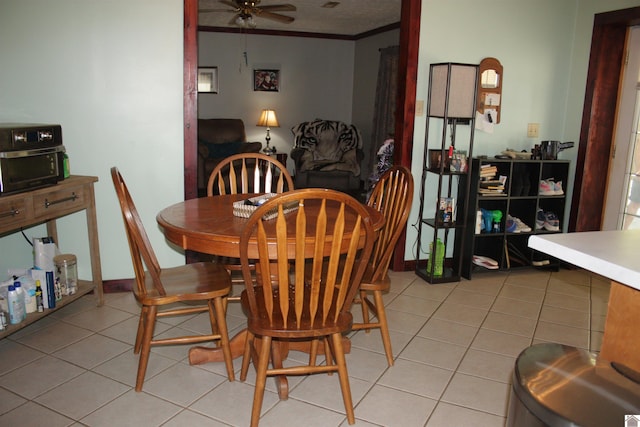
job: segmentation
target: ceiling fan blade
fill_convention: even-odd
[[[198,12],[201,13],[221,12],[237,13],[237,11],[236,10],[222,9],[199,9]]]
[[[239,10],[240,8],[240,7],[237,2],[236,2],[232,0],[219,0],[219,2],[228,6],[234,9],[235,10]]]
[[[289,23],[294,22],[295,18],[288,16],[270,12],[262,10],[256,10],[256,16],[273,20],[278,21],[284,23]]]
[[[289,4],[279,4],[277,5],[271,5],[259,6],[258,8],[264,11],[276,12],[289,11],[297,11],[297,10],[296,6]]]

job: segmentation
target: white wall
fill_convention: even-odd
[[[183,199],[183,30],[183,0],[55,0],[1,0],[0,5],[0,55],[2,62],[0,85],[0,122],[58,123],[62,125],[64,143],[70,158],[72,174],[97,175],[96,193],[102,267],[105,279],[133,277],[129,252],[109,169],[117,164],[127,181],[162,264],[183,264],[184,257],[168,247],[156,224],[155,216],[160,209]],[[87,279],[90,274],[84,215],[76,214],[59,221],[60,250],[77,254],[80,276]],[[0,238],[0,278],[8,267],[30,267],[33,262],[31,248],[19,234]],[[24,231],[28,237],[45,236],[44,226]]]

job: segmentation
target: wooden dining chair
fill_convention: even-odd
[[[374,188],[368,200],[367,204],[382,213],[385,218],[385,225],[379,232],[370,261],[369,266],[363,278],[355,303],[361,304],[363,323],[353,323],[353,330],[365,329],[367,333],[373,328],[380,329],[383,344],[389,367],[394,364],[392,349],[386,312],[384,307],[382,294],[390,289],[390,280],[388,274],[388,269],[393,252],[407,222],[413,200],[413,178],[409,169],[403,166],[393,166],[382,175]],[[373,301],[369,298],[369,294],[373,297]],[[372,316],[376,316],[377,322]]]
[[[355,420],[342,339],[342,335],[350,329],[352,316],[349,310],[372,251],[376,234],[366,207],[347,194],[328,189],[302,189],[275,196],[258,208],[250,218],[240,238],[240,257],[245,285],[241,300],[248,317],[248,329],[240,379],[245,381],[250,361],[253,360],[257,373],[251,420],[252,427],[258,425],[267,376],[278,376],[338,372],[343,399],[349,424],[354,424]],[[327,358],[324,365],[317,365],[314,350],[305,365],[282,367],[281,346],[289,340],[308,341],[317,348],[318,339],[323,341]],[[250,261],[256,259],[257,275],[251,275]],[[348,261],[339,268],[341,255]],[[265,219],[265,214],[276,215],[271,219]],[[268,366],[271,358],[273,367]]]
[[[207,186],[207,193],[209,197],[218,194],[280,193],[294,189],[293,179],[284,165],[275,158],[261,153],[240,153],[227,158],[216,166],[210,175]],[[238,277],[240,269],[240,263],[238,259],[223,257],[212,257],[214,261],[224,266],[232,277],[233,283],[239,283],[243,280]],[[232,297],[235,301],[238,297]]]
[[[162,345],[198,343],[208,341],[217,341],[223,351],[229,381],[235,380],[224,309],[225,300],[231,289],[231,281],[228,273],[222,266],[208,262],[201,262],[170,268],[161,268],[149,240],[137,210],[122,176],[116,167],[111,167],[111,174],[120,205],[125,227],[134,269],[136,285],[133,292],[137,301],[142,305],[134,348],[135,355],[140,353],[135,390],[142,391],[151,346]],[[189,315],[208,311],[212,334],[154,339],[154,329],[157,318],[180,315]],[[158,309],[170,305],[168,309]]]
[[[207,185],[207,196],[219,194],[280,193],[294,189],[293,179],[285,166],[275,158],[261,153],[241,153],[227,157],[217,165],[210,174]]]

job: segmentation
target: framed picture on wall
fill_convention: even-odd
[[[218,67],[198,67],[198,73],[197,84],[199,93],[218,93]]]
[[[280,70],[272,69],[255,69],[253,79],[254,91],[259,91],[278,92],[280,89]]]

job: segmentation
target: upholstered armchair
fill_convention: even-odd
[[[295,166],[294,184],[296,189],[312,187],[330,188],[358,196],[361,188],[360,164],[364,156],[362,150],[362,138],[358,129],[353,125],[349,125],[340,121],[334,121],[317,119],[313,121],[300,123],[292,128],[296,144],[290,154]]]
[[[260,152],[262,146],[261,142],[247,142],[244,124],[241,119],[198,119],[198,148],[197,171],[197,182],[199,195],[206,195],[206,188],[209,176],[217,164],[224,159],[234,154],[252,152]]]

